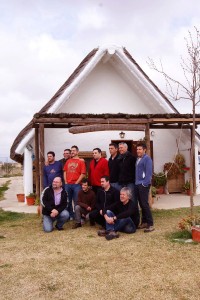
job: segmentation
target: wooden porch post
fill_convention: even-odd
[[[35,128],[35,176],[36,192],[36,197],[40,197],[40,180],[39,163],[39,132],[38,128]]]
[[[145,127],[145,138],[147,149],[146,153],[150,156],[151,156],[150,153],[151,155],[150,151],[151,153],[150,144],[150,127],[148,122]]]
[[[39,127],[39,166],[40,182],[40,192],[42,192],[43,188],[43,170],[45,158],[44,157],[44,124],[40,124]]]

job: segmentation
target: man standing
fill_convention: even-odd
[[[63,168],[65,164],[70,157],[71,159],[71,150],[69,149],[65,149],[63,154],[63,158],[59,160],[62,164],[62,166]]]
[[[110,206],[112,204],[119,201],[119,191],[110,185],[109,178],[108,176],[103,176],[101,179],[101,186],[102,188],[98,190],[97,195],[96,202],[96,206],[95,204],[96,209],[89,214],[90,221],[90,225],[92,226],[95,225],[95,222],[99,224],[104,227],[105,227],[105,220],[103,214],[103,210]]]
[[[90,216],[88,215],[93,209],[94,211],[95,205],[96,197],[94,192],[90,189],[89,184],[87,179],[83,179],[82,184],[82,190],[79,191],[78,195],[78,199],[77,204],[75,208],[75,219],[76,223],[73,225],[72,229],[75,229],[82,226],[81,223],[81,219],[82,217],[86,218]]]
[[[112,144],[109,144],[109,151],[111,155],[108,161],[109,170],[110,176],[110,184],[114,187],[118,189],[119,189],[119,183],[118,185],[119,177],[119,161],[118,157],[119,157],[118,149],[118,145],[114,143],[110,143]]]
[[[63,172],[62,165],[60,161],[55,161],[55,154],[53,151],[49,151],[47,154],[47,163],[44,167],[43,170],[43,188],[47,188],[46,187],[51,185],[55,177],[61,177],[62,180],[63,178]]]
[[[74,203],[74,207],[77,205],[78,193],[81,189],[81,185],[80,185],[82,180],[85,176],[86,172],[86,168],[84,160],[79,158],[78,155],[79,150],[77,146],[75,146],[75,145],[71,147],[71,158],[67,160],[67,161],[64,167],[64,172],[65,190],[67,191],[68,195],[68,210],[70,214],[70,218],[73,219],[74,215],[73,210],[72,201],[72,199]]]
[[[133,194],[134,194],[135,176],[135,167],[136,159],[128,150],[128,146],[126,143],[122,142],[120,143],[119,144],[119,151],[120,155],[118,159],[119,159],[119,183],[118,181],[121,190],[122,187],[128,187],[131,189],[132,193]]]
[[[146,154],[146,145],[140,142],[137,146],[137,156],[138,156],[136,164],[136,175],[135,196],[138,201],[141,208],[142,214],[142,219],[141,223],[138,228],[140,229],[144,229],[144,232],[150,232],[154,230],[153,223],[153,219],[148,200],[149,196],[149,191],[151,183],[152,177],[152,161],[150,157]]]
[[[102,152],[100,148],[94,148],[93,151],[93,159],[90,163],[89,170],[89,181],[92,187],[93,191],[97,194],[97,192],[100,188],[101,190],[101,177],[104,176],[109,176],[109,174],[108,161],[104,158],[102,158]]]
[[[53,181],[51,186],[46,188],[44,191],[41,202],[42,206],[43,222],[43,228],[45,232],[51,232],[53,229],[53,225],[54,221],[58,221],[57,222],[55,226],[58,230],[63,230],[63,226],[65,222],[69,219],[69,214],[67,210],[66,211],[67,201],[67,194],[63,188],[62,187],[62,181],[60,177],[54,177]]]

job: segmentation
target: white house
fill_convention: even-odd
[[[167,98],[149,78],[131,56],[125,48],[114,46],[109,47],[100,47],[92,50],[81,63],[59,90],[41,110],[39,113],[54,113],[101,114],[105,113],[116,114],[120,113],[129,114],[148,114],[179,113]],[[69,148],[73,145],[77,145],[81,151],[91,151],[95,147],[101,148],[109,157],[108,146],[111,141],[118,141],[121,139],[119,135],[120,130],[91,132],[75,134],[70,133],[67,128],[45,128],[44,133],[44,137],[45,153],[51,150],[55,152],[57,160],[62,158],[63,150]],[[190,138],[190,131],[187,129],[156,129],[150,130],[150,135],[153,147],[154,172],[159,172],[163,170],[163,165],[167,162],[173,161],[174,157],[178,150],[186,157],[186,165],[190,166],[189,159],[191,145]],[[19,162],[24,161],[24,189],[26,195],[32,190],[33,181],[32,176],[32,160],[34,152],[34,138],[33,119],[19,134],[16,138],[11,148],[11,158]],[[125,134],[123,140],[128,142],[131,152],[132,142],[144,138],[144,131],[133,131],[123,130]],[[197,172],[196,176],[197,193],[200,193],[198,170],[198,149],[200,145],[199,139],[197,137],[195,155],[196,159],[195,163]]]

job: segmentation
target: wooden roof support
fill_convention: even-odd
[[[150,156],[151,156],[150,149],[150,131],[149,124],[146,124],[145,133],[145,140],[147,148],[147,149],[146,153]]]
[[[43,188],[43,170],[45,158],[44,155],[44,124],[40,124],[39,131],[39,161],[40,177],[40,192],[42,192]]]
[[[39,173],[40,175],[39,164],[39,131],[37,127],[35,130],[35,176],[36,192],[36,196],[39,197],[40,197],[40,178]]]
[[[145,125],[143,124],[135,124],[137,125],[131,124],[94,124],[96,125],[81,126],[71,127],[69,130],[70,133],[76,134],[89,132],[104,131],[122,130],[131,131],[144,131],[145,129]]]

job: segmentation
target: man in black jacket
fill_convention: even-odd
[[[119,144],[119,152],[120,154],[118,158],[119,160],[119,177],[118,182],[121,190],[122,187],[128,187],[131,189],[132,193],[133,194],[134,194],[135,176],[135,167],[136,159],[128,150],[128,146],[126,143],[122,142],[120,143]]]
[[[99,224],[104,227],[105,227],[105,220],[103,214],[103,210],[104,210],[112,204],[120,201],[119,195],[119,191],[110,185],[109,178],[108,176],[104,176],[102,177],[101,178],[101,185],[102,189],[99,189],[97,193],[96,200],[95,210],[90,213],[89,216],[90,220],[90,224],[91,226],[95,225],[95,222]]]
[[[107,240],[110,240],[114,238],[118,238],[119,236],[120,235],[116,232],[119,231],[127,233],[134,233],[139,223],[139,216],[138,207],[136,206],[136,202],[131,201],[132,195],[131,190],[127,187],[125,187],[121,189],[120,194],[120,202],[117,202],[110,205],[107,209],[103,209],[103,215],[106,222],[106,230],[99,230],[98,233],[99,236],[105,236]]]
[[[120,160],[118,159],[119,157],[118,149],[118,145],[115,143],[110,143],[109,146],[109,151],[111,155],[108,161],[109,171],[110,182],[111,186],[115,187],[116,189],[120,190],[118,182],[119,180],[119,164]]]
[[[43,193],[41,203],[43,207],[42,209],[43,219],[43,228],[45,232],[51,232],[53,229],[53,225],[54,221],[57,221],[55,227],[59,230],[63,230],[63,226],[65,222],[69,219],[69,213],[66,209],[67,205],[67,195],[66,191],[62,188],[62,179],[59,177],[55,177],[52,183],[52,185],[46,188]]]

